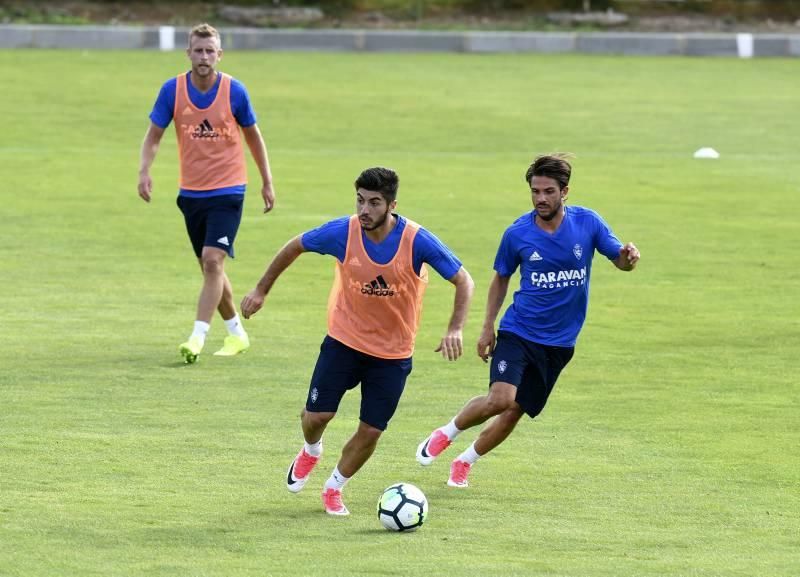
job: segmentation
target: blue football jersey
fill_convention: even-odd
[[[445,244],[424,227],[420,227],[412,245],[412,256],[414,271],[419,275],[423,263],[427,263],[447,281],[454,276],[462,266],[461,262]],[[344,261],[347,245],[350,216],[345,216],[328,222],[302,234],[301,241],[304,248],[308,251],[335,256],[340,262]],[[395,215],[398,219],[397,225],[381,243],[373,243],[362,230],[362,242],[369,257],[378,264],[386,264],[392,260],[397,252],[407,220],[402,215]]]
[[[546,345],[568,347],[574,346],[585,319],[588,305],[589,285],[592,261],[596,250],[611,260],[617,258],[622,244],[599,215],[592,210],[577,206],[568,206],[559,228],[552,234],[539,228],[534,222],[535,210],[519,218],[505,231],[495,259],[494,269],[500,276],[509,277],[520,268],[520,285],[513,297],[513,301],[501,319],[499,329],[512,332],[528,340]]]

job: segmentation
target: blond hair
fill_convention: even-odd
[[[207,38],[216,38],[219,44],[221,45],[221,38],[219,33],[216,28],[207,23],[203,23],[195,26],[191,29],[188,40],[190,48],[191,46],[192,37]]]

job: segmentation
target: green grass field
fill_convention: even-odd
[[[354,209],[352,182],[362,168],[385,163],[400,173],[399,211],[429,227],[458,253],[478,284],[465,337],[468,355],[450,365],[433,353],[451,312],[452,286],[432,276],[411,377],[399,410],[373,458],[346,488],[350,518],[330,518],[322,512],[318,492],[358,420],[358,393],[348,396],[325,436],[326,456],[305,492],[295,496],[284,489],[285,470],[301,443],[298,416],[325,326],[325,305],[334,265],[330,258],[306,254],[280,279],[262,312],[247,324],[254,347],[240,359],[203,358],[196,366],[182,366],[176,349],[190,331],[200,279],[175,202],[177,170],[172,128],[154,166],[154,202],[148,206],[136,196],[139,147],[159,85],[186,65],[182,54],[58,51],[0,51],[5,80],[5,132],[0,147],[2,181],[0,339],[0,576],[541,576],[795,576],[800,568],[800,433],[798,264],[800,171],[797,62],[785,60],[676,59],[506,55],[502,56],[226,53],[222,68],[247,83],[270,151],[278,198],[275,212],[265,217],[252,187],[237,243],[238,258],[227,267],[239,299],[257,281],[270,258],[289,237]],[[413,459],[417,442],[487,386],[487,369],[474,353],[496,246],[504,228],[531,205],[522,175],[536,153],[567,150],[576,153],[570,202],[598,209],[622,239],[636,242],[644,256],[636,272],[624,275],[597,258],[589,314],[576,353],[540,419],[522,421],[512,438],[477,464],[466,492],[446,487],[448,457],[423,470]],[[402,535],[384,532],[374,514],[382,488],[399,480],[418,484],[430,499],[430,520],[420,532]],[[691,159],[700,146],[713,146],[723,154],[718,162]],[[225,327],[215,318],[207,349],[220,345]],[[466,447],[478,432],[462,434],[449,457]]]

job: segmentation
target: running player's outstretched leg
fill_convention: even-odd
[[[300,450],[290,465],[287,474],[287,489],[291,492],[296,493],[301,491],[309,479],[312,472],[321,459],[323,450],[322,443],[322,435],[329,421],[336,415],[332,412],[318,413],[308,411],[304,409],[301,414],[301,423],[305,441],[304,445]]]
[[[465,488],[469,485],[467,479],[473,465],[478,459],[499,445],[509,436],[524,413],[518,405],[501,413],[482,430],[477,440],[473,443],[460,455],[451,462],[450,475],[447,482],[450,487]]]
[[[476,397],[470,400],[455,417],[447,424],[435,430],[424,440],[419,444],[416,454],[417,461],[424,466],[430,465],[452,442],[462,431],[482,423],[507,409],[513,405],[517,389],[513,384],[497,382],[492,384],[488,395]]]

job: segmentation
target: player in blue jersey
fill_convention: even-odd
[[[163,85],[150,115],[151,122],[142,145],[138,187],[139,196],[146,202],[151,201],[152,185],[150,170],[166,128],[173,120],[176,128],[180,162],[180,188],[177,203],[183,214],[188,235],[205,279],[198,300],[194,327],[189,339],[178,348],[186,363],[195,363],[203,347],[215,309],[222,316],[229,334],[215,355],[232,356],[245,351],[251,345],[235,310],[231,284],[224,270],[225,256],[233,257],[233,246],[240,222],[247,178],[241,135],[249,148],[261,175],[261,191],[265,213],[272,209],[275,197],[267,152],[247,91],[239,81],[215,69],[223,54],[218,31],[206,23],[191,29],[187,52],[191,65],[191,71],[166,81]]]
[[[505,440],[526,412],[532,419],[542,411],[561,371],[572,358],[576,341],[586,316],[592,260],[595,250],[608,258],[619,270],[632,271],[641,255],[632,243],[622,244],[598,214],[583,207],[565,205],[572,168],[563,155],[539,156],[528,169],[524,178],[530,187],[534,210],[518,218],[504,233],[494,263],[495,274],[489,289],[484,325],[477,346],[478,355],[487,363],[491,357],[489,393],[471,399],[449,423],[435,430],[418,446],[416,455],[419,463],[427,466],[452,443],[459,433],[495,417],[481,432],[476,441],[451,463],[448,486],[464,487],[468,485],[467,477],[474,463]],[[506,296],[511,276],[520,268],[520,285],[495,334],[495,322]]]

